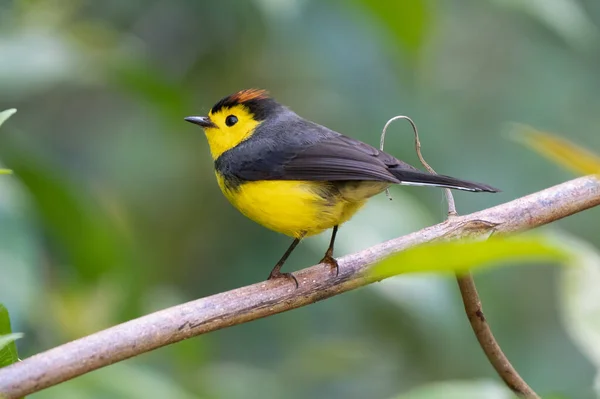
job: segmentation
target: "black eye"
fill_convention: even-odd
[[[230,127],[234,125],[238,122],[238,118],[234,115],[228,115],[225,121],[226,125]]]

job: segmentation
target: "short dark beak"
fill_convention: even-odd
[[[183,119],[189,122],[200,126],[204,128],[208,128],[215,127],[217,126],[211,121],[209,117],[194,116],[190,116]]]

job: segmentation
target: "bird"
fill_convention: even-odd
[[[298,280],[290,273],[281,272],[281,268],[302,239],[332,229],[330,243],[320,263],[329,265],[339,275],[339,265],[333,255],[335,241],[339,226],[351,219],[370,198],[384,191],[393,184],[437,187],[476,192],[496,192],[501,191],[488,185],[422,171],[372,146],[304,118],[276,100],[266,90],[250,88],[242,90],[222,98],[210,110],[207,116],[190,116],[183,119],[203,128],[208,144],[218,185],[229,202],[246,217],[269,229],[293,238],[291,244],[270,272],[268,279],[291,278],[298,288]]]

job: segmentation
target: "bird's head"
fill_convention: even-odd
[[[208,141],[212,157],[216,159],[224,152],[232,148],[252,136],[256,128],[260,123],[276,113],[280,106],[275,100],[271,98],[265,90],[255,89],[246,89],[225,97],[214,105],[207,116],[194,116],[186,117],[185,120],[203,127]]]

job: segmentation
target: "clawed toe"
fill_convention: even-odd
[[[330,266],[332,270],[336,270],[335,271],[336,278],[339,274],[339,266],[337,260],[330,255],[326,254],[325,257],[318,263],[327,264]]]
[[[299,286],[298,282],[295,276],[291,273],[283,273],[275,270],[270,273],[268,280],[284,278],[290,280],[292,280],[295,284],[296,288],[300,287]]]

